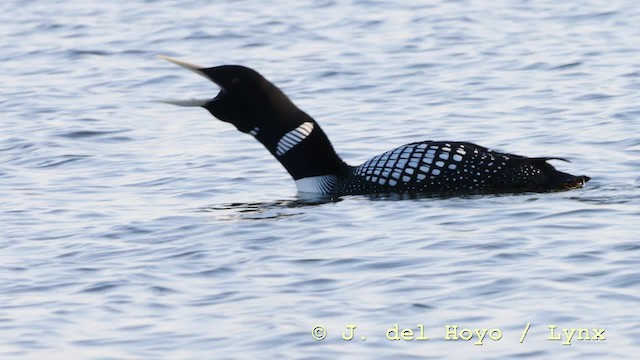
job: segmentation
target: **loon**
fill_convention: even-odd
[[[556,170],[547,160],[567,160],[555,157],[539,157],[533,158],[498,152],[467,142],[445,141],[424,141],[407,144],[376,156],[358,166],[351,166],[345,163],[336,152],[328,138],[316,121],[295,105],[279,88],[252,69],[238,65],[225,65],[213,67],[202,67],[169,57],[158,55],[163,59],[167,60],[194,72],[214,82],[221,89],[214,99],[168,100],[163,101],[174,105],[203,107],[219,120],[233,124],[240,131],[251,135],[266,147],[269,152],[282,164],[294,180],[299,193],[309,193],[333,195],[355,195],[385,193],[423,193],[437,195],[456,194],[507,193],[556,191],[580,188],[591,179],[587,176],[575,176]]]

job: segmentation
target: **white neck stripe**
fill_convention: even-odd
[[[280,139],[277,145],[276,151],[276,155],[281,156],[283,155],[310,135],[314,127],[313,122],[306,122],[299,126],[295,129],[288,132]]]

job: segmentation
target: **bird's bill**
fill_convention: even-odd
[[[208,79],[207,75],[201,70],[205,68],[205,67],[193,64],[164,55],[157,55],[157,57],[168,61],[178,65],[191,71],[204,77]]]
[[[212,100],[210,99],[188,99],[184,100],[178,99],[163,99],[158,102],[174,105],[186,107],[202,107],[206,104]]]
[[[157,55],[157,57],[168,61],[178,65],[197,74],[209,79],[209,77],[201,70],[205,68],[204,67],[173,58],[168,56],[162,55]],[[185,99],[187,100],[179,99],[164,99],[159,102],[169,104],[187,107],[202,107],[212,99]]]

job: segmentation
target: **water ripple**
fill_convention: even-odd
[[[0,248],[3,252],[0,275],[0,358],[62,358],[74,354],[88,358],[209,358],[214,354],[260,358],[440,358],[629,358],[638,347],[639,262],[640,142],[637,133],[640,75],[634,44],[640,43],[639,16],[633,2],[387,2],[370,0],[250,3],[226,1],[68,3],[9,0],[1,3],[3,41],[0,104],[3,110],[0,135]],[[154,57],[158,52],[209,66],[236,63],[254,67],[278,85],[327,132],[340,156],[353,165],[401,144],[428,139],[461,140],[523,155],[567,157],[572,163],[553,163],[563,171],[593,176],[585,189],[562,193],[448,197],[388,194],[332,198],[299,196],[285,170],[259,145],[201,109],[174,108],[154,102],[162,98],[216,96],[217,86]],[[547,325],[606,328],[607,342],[573,343],[570,349],[548,340]],[[479,346],[443,340],[446,323],[472,328],[499,327],[504,339]],[[390,342],[383,337],[390,326],[411,327],[424,322],[430,341]],[[339,339],[347,324],[355,324],[366,342],[349,343]],[[328,328],[328,338],[321,342],[311,339],[311,328],[321,324]],[[517,340],[527,321],[533,325],[524,345]]]

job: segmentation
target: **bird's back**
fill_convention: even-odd
[[[496,152],[468,142],[423,141],[407,144],[381,154],[354,168],[349,176],[339,178],[332,191],[338,194],[358,194],[396,192],[413,192],[441,194],[458,193],[497,193],[504,192],[564,190],[574,187],[579,187],[587,181],[588,177],[578,177],[560,172],[547,163],[552,158],[531,158],[510,154]]]

